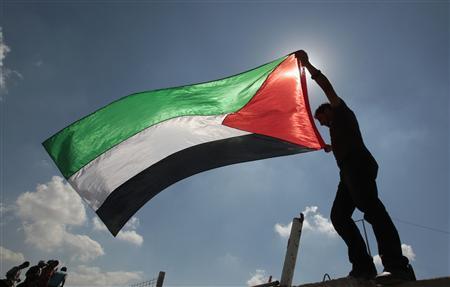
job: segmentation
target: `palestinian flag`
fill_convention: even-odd
[[[240,74],[210,82],[133,94],[120,99],[73,123],[45,141],[43,145],[67,180],[80,195],[95,211],[111,232],[115,236],[132,215],[149,200],[173,183],[200,172],[219,167],[236,163],[294,154],[321,149],[325,145],[315,127],[308,102],[304,71],[294,53]]]

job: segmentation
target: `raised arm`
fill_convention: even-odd
[[[307,54],[304,50],[300,50],[296,52],[297,58],[301,61],[302,65],[307,68],[313,80],[315,80],[320,87],[321,87],[324,92],[330,103],[334,107],[340,104],[340,99],[337,95],[332,85],[325,75],[322,74],[321,71],[314,67],[310,62]]]

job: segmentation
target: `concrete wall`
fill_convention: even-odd
[[[375,283],[369,281],[359,282],[355,279],[351,279],[341,278],[342,279],[331,280],[319,283],[315,283],[302,285],[298,285],[297,287],[376,287]],[[439,278],[426,280],[422,280],[400,284],[398,285],[393,285],[396,287],[450,287],[450,277],[446,277],[442,278]]]

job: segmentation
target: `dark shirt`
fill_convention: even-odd
[[[49,264],[45,267],[44,267],[39,278],[38,285],[38,287],[47,287],[49,280],[55,271],[55,266],[51,264]]]
[[[51,276],[47,286],[50,287],[58,287],[64,285],[65,280],[67,275],[67,273],[60,271],[56,271],[58,272],[54,272],[52,276]]]
[[[330,125],[330,136],[333,153],[336,159],[338,165],[341,169],[344,163],[356,158],[367,158],[373,160],[372,156],[364,144],[357,120],[355,115],[351,109],[349,108],[341,98],[339,105],[335,107],[332,107],[333,113],[333,119]]]
[[[12,286],[16,283],[14,282],[18,282],[20,281],[19,277],[20,279],[21,270],[21,266],[16,266],[12,268],[6,273],[7,280],[8,278],[12,283],[11,287]]]

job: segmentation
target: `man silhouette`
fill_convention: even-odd
[[[7,271],[6,275],[6,279],[1,280],[0,282],[0,286],[6,286],[11,287],[15,286],[16,282],[20,282],[21,281],[20,278],[21,270],[27,268],[30,264],[27,260],[20,265],[19,266],[15,266],[8,271]]]
[[[383,204],[378,197],[376,181],[378,166],[376,161],[364,144],[357,120],[353,111],[349,109],[343,100],[337,95],[328,79],[310,63],[306,52],[301,50],[296,52],[297,57],[310,73],[312,78],[323,90],[329,102],[321,105],[317,108],[314,117],[319,121],[321,125],[329,128],[331,143],[324,148],[326,152],[333,152],[340,171],[340,181],[331,212],[331,220],[335,229],[345,242],[348,248],[348,256],[352,266],[349,277],[368,280],[376,278],[377,283],[385,284],[415,280],[414,272],[406,257],[402,255],[401,244],[399,235],[392,221]],[[377,276],[377,271],[372,258],[367,251],[366,245],[352,217],[355,207],[364,213],[364,219],[372,225],[385,272]]]

